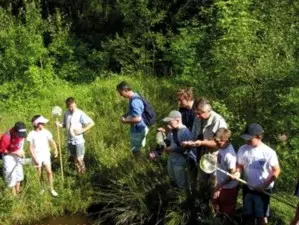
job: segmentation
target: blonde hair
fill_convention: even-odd
[[[193,99],[193,87],[188,87],[190,88],[182,88],[177,91],[177,97],[179,98],[183,98],[187,100],[188,101],[192,101]]]
[[[224,141],[229,141],[231,140],[231,136],[232,134],[230,130],[225,128],[219,128],[217,132],[216,131],[215,140]]]

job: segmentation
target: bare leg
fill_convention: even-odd
[[[45,165],[46,170],[49,182],[50,188],[51,190],[55,189],[53,187],[53,174],[51,168],[51,164],[47,164],[49,165]]]
[[[17,195],[20,191],[20,182],[17,182],[15,187],[15,191]]]
[[[17,196],[16,187],[15,185],[13,188],[12,186],[12,192],[13,196]]]

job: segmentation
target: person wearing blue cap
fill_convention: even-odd
[[[248,184],[249,185],[244,187],[243,192],[243,207],[244,211],[243,224],[255,224],[262,225],[267,224],[267,211],[269,210],[270,196],[263,193],[264,192],[270,193],[274,185],[274,182],[278,177],[280,173],[280,169],[277,155],[275,151],[262,142],[264,131],[261,125],[253,123],[247,126],[243,135],[241,136],[247,143],[239,148],[237,155],[237,171],[235,175],[238,178],[242,172]]]

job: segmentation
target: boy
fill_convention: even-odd
[[[13,128],[12,128],[4,134],[2,135],[0,145],[0,150],[3,155],[3,172],[5,181],[8,186],[12,191],[12,193],[15,197],[20,191],[20,182],[24,179],[22,162],[22,158],[25,156],[23,148],[24,144],[24,139],[26,136],[26,125],[22,122],[16,122]]]
[[[53,197],[59,196],[53,187],[53,176],[51,168],[50,149],[49,142],[54,149],[54,157],[56,158],[58,154],[57,147],[52,135],[48,130],[43,127],[49,121],[41,115],[37,115],[32,118],[32,124],[34,128],[28,135],[27,140],[30,144],[30,152],[33,162],[37,169],[39,179],[41,179],[42,173],[42,167],[43,165],[46,169],[50,187],[50,191]]]
[[[167,135],[167,139],[169,143],[163,151],[169,154],[168,159],[167,167],[169,176],[171,181],[175,183],[177,187],[185,191],[187,190],[186,175],[186,155],[185,153],[186,149],[181,146],[181,142],[191,140],[191,133],[186,126],[182,124],[182,117],[180,111],[171,111],[167,117],[163,119],[164,122],[168,122],[170,129]]]
[[[239,148],[237,155],[237,171],[235,175],[238,178],[243,171],[244,175],[249,187],[245,186],[243,191],[244,219],[243,224],[255,224],[256,221],[258,225],[267,224],[267,212],[269,208],[270,198],[271,197],[261,192],[264,191],[270,193],[274,185],[274,182],[278,177],[280,173],[280,168],[276,152],[268,146],[263,143],[262,140],[264,131],[260,124],[254,123],[247,126],[243,135],[241,136],[247,143]]]
[[[216,186],[215,191],[213,197],[213,208],[216,213],[226,214],[229,216],[234,216],[237,201],[238,191],[238,182],[217,169],[216,176]],[[232,145],[230,141],[231,137],[231,131],[225,128],[220,128],[217,132],[215,138],[216,143],[219,149],[219,152],[217,158],[217,167],[232,174],[236,172],[236,165],[237,159],[236,154]]]

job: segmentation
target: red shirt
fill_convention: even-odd
[[[23,143],[24,138],[19,137],[16,133],[13,128],[3,134],[0,140],[0,152],[5,153],[15,152],[16,151],[21,149]]]

